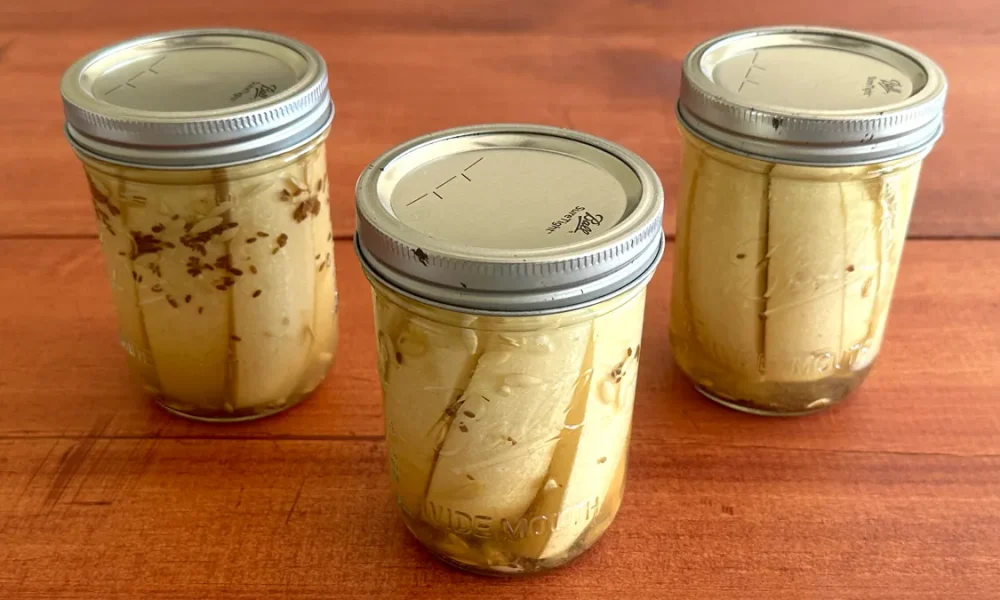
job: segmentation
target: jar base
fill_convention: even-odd
[[[757,400],[731,397],[713,390],[697,382],[694,378],[690,378],[696,390],[705,397],[723,406],[748,414],[773,417],[787,417],[802,416],[824,411],[844,401],[861,383],[867,377],[871,364],[864,368],[854,372],[847,378],[840,377],[817,381],[791,384],[779,384],[772,382],[767,385],[776,387],[767,395],[779,400],[770,405]]]
[[[304,394],[291,401],[278,406],[257,408],[253,407],[237,411],[221,413],[215,410],[209,411],[185,410],[172,405],[161,398],[154,398],[155,403],[171,414],[192,421],[207,423],[236,423],[253,421],[274,415],[296,406],[306,399],[310,394]]]
[[[840,400],[825,399],[817,400],[822,403],[817,405],[813,408],[809,408],[799,411],[783,411],[771,410],[759,408],[747,402],[745,403],[738,400],[732,400],[721,397],[713,393],[707,389],[699,385],[695,385],[695,389],[705,397],[725,407],[744,413],[758,416],[773,417],[788,417],[803,416],[822,411],[840,402]]]
[[[471,574],[495,578],[524,577],[543,574],[569,565],[597,543],[609,528],[613,517],[596,521],[588,528],[583,531],[577,539],[564,553],[548,558],[529,558],[506,553],[502,545],[492,550],[478,546],[484,540],[476,539],[466,539],[429,526],[419,520],[410,518],[403,514],[403,520],[408,530],[427,552],[441,563]],[[447,544],[454,549],[462,548],[464,552],[448,553],[440,548]],[[466,561],[456,557],[460,554],[465,554],[470,558]]]

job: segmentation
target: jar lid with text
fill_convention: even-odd
[[[751,29],[735,32],[704,42],[691,51],[684,60],[678,114],[681,123],[695,135],[728,150],[772,161],[823,165],[864,164],[896,158],[929,148],[941,135],[947,83],[943,71],[927,57],[908,47],[879,37],[844,30],[802,26]]]
[[[64,73],[61,88],[66,118],[66,134],[78,151],[112,162],[159,168],[210,168],[245,163],[286,152],[321,135],[333,117],[326,66],[321,56],[312,48],[288,38],[264,32],[228,29],[206,29],[167,32],[129,40],[103,48],[78,60]]]
[[[663,186],[649,165],[635,154],[606,140],[578,132],[544,126],[503,124],[467,127],[435,133],[404,143],[375,160],[360,176],[356,191],[358,221],[355,246],[368,276],[421,301],[478,313],[534,313],[559,312],[594,303],[648,280],[663,253]]]

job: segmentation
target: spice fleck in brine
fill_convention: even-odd
[[[776,27],[738,32],[700,44],[685,60],[678,112],[684,143],[678,212],[670,332],[676,361],[703,393],[726,406],[760,414],[795,415],[824,409],[840,401],[864,380],[881,346],[922,161],[941,134],[946,81],[939,67],[916,51],[880,38],[841,30],[805,27]]]
[[[337,347],[336,283],[333,267],[318,272],[313,256],[333,254],[324,145],[333,115],[324,61],[314,50],[286,37],[243,30],[192,30],[159,34],[118,43],[82,58],[65,73],[62,86],[69,141],[83,162],[119,317],[122,344],[145,387],[166,409],[189,418],[226,421],[259,418],[296,404],[324,379]]]

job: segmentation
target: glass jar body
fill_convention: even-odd
[[[881,345],[924,152],[893,161],[862,166],[822,167],[771,163],[738,155],[706,143],[681,127],[684,143],[682,181],[678,204],[670,334],[676,362],[705,395],[729,407],[760,414],[790,415],[810,413],[836,404],[857,387],[867,375]]]
[[[337,299],[324,142],[326,133],[307,145],[278,156],[243,165],[203,170],[162,170],[112,164],[81,154],[90,189],[119,320],[122,346],[126,349],[131,369],[141,380],[145,390],[169,411],[190,418],[212,421],[231,421],[258,418],[293,406],[319,385],[332,363],[337,345]]]
[[[640,348],[645,291],[641,286],[594,306],[554,315],[500,317],[467,314],[429,306],[373,282],[380,378],[383,394],[392,489],[407,527],[436,557],[461,568],[487,574],[531,573],[564,565],[591,546],[608,527],[618,510],[623,491]]]

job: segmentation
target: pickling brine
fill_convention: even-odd
[[[333,117],[325,63],[316,50],[283,36],[246,30],[208,29],[159,33],[109,46],[81,58],[64,73],[61,87],[69,142],[83,163],[119,319],[120,342],[145,391],[171,413],[207,421],[232,421],[259,418],[293,406],[320,384],[331,366],[337,346],[337,302],[325,146]]]
[[[881,346],[924,153],[880,164],[832,168],[769,163],[725,152],[685,132],[682,191],[679,200],[670,335],[676,361],[704,392],[739,408],[778,414],[793,414],[822,409],[847,395],[864,380]]]
[[[193,418],[229,420],[261,416],[295,404],[319,384],[330,367],[337,347],[337,299],[324,142],[323,138],[297,152],[248,165],[208,170],[149,170],[106,163],[83,156],[120,325],[121,342],[146,391],[167,408]]]
[[[920,53],[889,40],[847,30],[802,26],[777,26],[734,32],[699,44],[685,57],[677,114],[683,140],[682,175],[678,203],[670,333],[675,361],[704,395],[731,408],[764,415],[799,415],[825,409],[844,399],[864,380],[881,348],[923,160],[942,133],[946,80],[940,68]]]
[[[640,288],[589,308],[555,315],[527,317],[476,316],[427,306],[375,284],[374,296],[380,380],[383,390],[392,487],[408,528],[437,556],[461,567],[493,572],[529,572],[563,565],[594,543],[614,518],[623,494],[628,444],[640,353],[645,291]]]
[[[641,346],[646,287],[663,253],[662,187],[649,165],[625,149],[587,134],[544,126],[495,124],[441,131],[413,140],[384,153],[358,178],[357,197],[358,229],[354,246],[373,289],[378,359],[393,493],[407,527],[432,554],[451,565],[485,574],[528,574],[564,565],[591,547],[611,524],[622,500]]]

